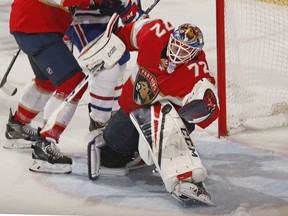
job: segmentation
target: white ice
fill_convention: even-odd
[[[69,175],[53,175],[33,173],[28,170],[32,162],[31,150],[8,150],[2,148],[5,138],[4,134],[10,108],[15,110],[23,88],[26,82],[33,77],[26,56],[21,53],[11,71],[8,80],[18,87],[18,93],[14,96],[7,96],[0,90],[1,103],[0,108],[0,156],[1,160],[0,171],[0,214],[30,214],[53,215],[134,215],[158,215],[223,215],[227,216],[286,215],[288,199],[288,137],[287,128],[270,130],[265,132],[251,131],[226,139],[217,139],[217,122],[204,131],[197,128],[192,137],[206,167],[209,175],[206,182],[207,189],[216,203],[215,207],[194,206],[181,204],[166,193],[161,179],[153,174],[154,166],[131,172],[125,177],[101,177],[96,181],[89,181],[87,175],[86,146],[85,137],[88,133],[88,123],[87,104],[89,100],[88,94],[84,95],[73,119],[61,138],[59,146],[62,151],[73,158],[73,172]],[[191,22],[199,26],[204,34],[206,52],[211,71],[216,72],[216,59],[215,2],[211,0],[162,0],[151,13],[151,17],[161,18],[169,21],[176,26],[185,22]],[[0,70],[0,78],[4,74],[17,48],[17,44],[9,33],[8,25],[11,0],[1,0],[0,5]],[[42,112],[35,120],[35,126],[41,126]],[[144,9],[153,1],[151,0],[142,1]]]

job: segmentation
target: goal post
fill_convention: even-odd
[[[288,0],[216,0],[217,66],[218,93],[219,97],[220,115],[218,123],[218,132],[219,136],[225,136],[243,131],[247,129],[263,129],[288,126]]]
[[[218,135],[221,136],[226,136],[228,132],[227,129],[226,103],[226,81],[225,60],[225,24],[224,1],[226,0],[216,0],[216,27],[217,41],[216,39],[217,47],[217,68],[218,92],[219,104],[220,112],[218,120]]]

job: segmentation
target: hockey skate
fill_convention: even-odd
[[[10,111],[8,122],[6,125],[6,130],[5,135],[7,139],[3,147],[9,149],[27,149],[31,148],[32,143],[36,141],[37,133],[37,129],[33,128],[28,124],[24,124],[15,120],[14,119],[11,108]]]
[[[32,146],[33,150],[32,155],[32,159],[34,160],[32,165],[29,169],[30,171],[46,173],[65,174],[71,173],[72,171],[71,164],[72,166],[72,159],[62,154],[55,144],[55,140],[41,137],[40,134],[38,134],[35,145]]]
[[[195,202],[195,201],[201,204],[203,204],[211,206],[215,206],[215,205],[212,200],[210,195],[209,194],[206,190],[203,183],[201,182],[197,183],[185,182],[181,182],[181,181],[175,185],[174,189],[171,194],[172,196],[178,200],[185,202],[189,202],[190,201]]]
[[[89,132],[102,128],[104,128],[106,124],[106,123],[94,121],[90,116],[89,114],[90,123],[89,126]],[[88,111],[90,114],[91,110],[91,103],[88,103]]]

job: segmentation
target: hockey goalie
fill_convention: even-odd
[[[104,130],[99,129],[93,132],[94,137],[88,145],[87,151],[88,155],[88,172],[90,180],[95,180],[102,175],[124,175],[128,173],[130,169],[141,165],[138,158],[135,159],[135,152],[138,152],[142,160],[148,165],[154,164],[162,179],[166,189],[172,196],[181,201],[186,201],[195,200],[208,205],[214,205],[209,195],[204,186],[203,182],[207,177],[207,172],[201,161],[200,157],[190,137],[190,133],[194,128],[193,121],[197,122],[200,119],[210,116],[205,103],[199,100],[194,101],[188,104],[188,108],[184,106],[185,111],[180,110],[178,113],[172,104],[168,100],[163,100],[144,108],[140,108],[133,111],[129,115],[121,109],[115,114]],[[184,116],[189,116],[190,123],[179,116],[179,113]],[[198,111],[204,113],[199,116]]]
[[[121,108],[110,120],[104,129],[99,129],[90,133],[94,136],[88,145],[88,176],[93,181],[103,174],[112,173],[119,168],[129,169],[130,165],[134,158],[136,151],[147,165],[155,165],[164,183],[166,190],[174,197],[182,201],[196,201],[209,205],[213,205],[213,201],[204,186],[204,182],[207,177],[207,172],[191,139],[190,134],[194,129],[195,125],[204,128],[211,124],[218,117],[219,111],[217,103],[217,95],[215,87],[215,80],[210,74],[204,51],[202,50],[204,43],[203,34],[197,26],[185,23],[175,28],[168,22],[156,19],[145,18],[119,28],[116,34],[124,43],[128,51],[138,51],[137,63],[125,84],[119,102]]]

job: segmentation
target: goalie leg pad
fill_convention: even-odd
[[[100,163],[101,152],[100,147],[105,145],[105,142],[103,138],[103,131],[102,129],[98,129],[93,131],[88,135],[90,136],[94,136],[93,140],[92,141],[88,143],[87,149],[88,161],[88,178],[91,180],[95,180],[98,178],[100,170]]]
[[[105,167],[101,165],[101,149],[98,147],[96,145],[94,141],[91,141],[88,145],[87,149],[88,155],[88,178],[91,180],[96,180],[100,175],[103,176],[124,176],[128,174],[129,173],[129,169],[127,167],[115,168],[111,168]]]
[[[139,149],[140,157],[147,158],[151,157],[163,181],[168,192],[171,193],[174,189],[175,184],[181,181],[190,182],[200,182],[206,179],[207,175],[207,171],[203,165],[196,149],[183,122],[174,108],[168,101],[162,101],[149,107],[142,108],[134,111],[130,114],[131,119],[146,144],[146,148],[149,150],[150,156],[142,156],[143,151]]]
[[[129,170],[141,168],[146,165],[142,162],[140,157],[138,157],[133,154],[121,154],[114,151],[110,148],[106,144],[103,138],[103,133],[102,129],[98,129],[91,132],[86,138],[93,137],[92,140],[88,144],[87,150],[88,160],[88,176],[90,180],[96,180],[100,176],[123,176],[128,174]]]

